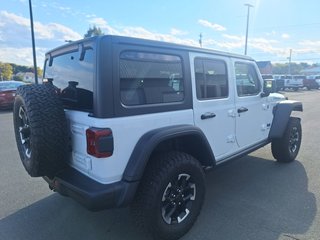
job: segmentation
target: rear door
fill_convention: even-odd
[[[229,65],[230,59],[226,57],[194,53],[190,55],[191,63],[191,68],[193,91],[194,121],[196,126],[200,128],[206,136],[210,144],[216,159],[218,161],[229,155],[236,150],[237,146],[235,140],[235,116],[234,95],[234,91],[230,86],[230,73]]]

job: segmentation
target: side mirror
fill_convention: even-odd
[[[275,92],[274,89],[275,88],[274,81],[269,79],[265,79],[267,80],[264,80],[263,93],[262,92],[261,97],[267,97],[271,94],[269,93]]]

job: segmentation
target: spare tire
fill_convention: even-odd
[[[26,170],[31,177],[48,176],[54,176],[60,170],[66,167],[68,155],[68,135],[67,124],[62,103],[53,85],[49,84],[42,84],[40,85],[28,85],[20,86],[17,90],[14,104],[13,115],[14,128],[16,141],[21,160]]]

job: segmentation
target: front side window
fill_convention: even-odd
[[[253,64],[243,63],[236,62],[235,65],[236,80],[237,90],[238,96],[242,97],[245,96],[258,95],[261,91],[261,83],[256,70]]]
[[[228,81],[227,70],[226,65],[224,61],[218,60],[201,59],[195,58],[195,75],[196,85],[197,97],[199,100],[206,99],[220,98],[224,98],[228,97]]]
[[[125,51],[120,54],[120,93],[121,101],[124,105],[129,106],[166,103],[176,102],[180,102],[184,100],[184,81],[182,67],[182,61],[179,56],[164,54],[143,52],[131,51]]]
[[[47,59],[45,66],[45,79],[50,82],[56,87],[58,92],[59,92],[65,108],[74,109],[85,111],[93,111],[93,98],[94,64],[93,49],[86,49],[83,57],[81,57],[81,53],[77,51],[68,53],[54,57],[51,61]]]

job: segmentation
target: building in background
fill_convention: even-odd
[[[272,66],[271,61],[257,61],[257,64],[262,75],[263,74],[272,74]]]
[[[26,82],[33,83],[35,82],[35,78],[34,73],[30,72],[20,72],[15,75],[18,76],[22,81]]]

